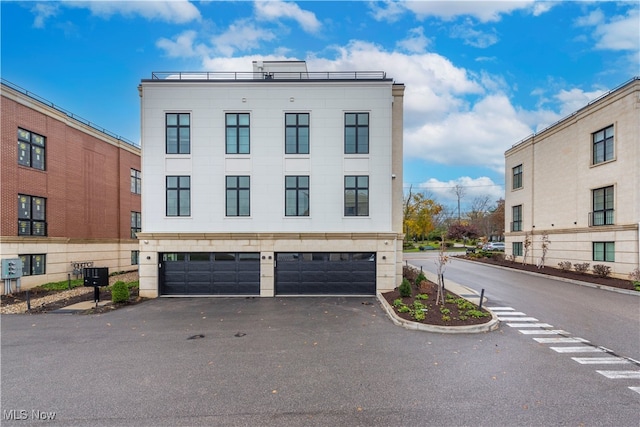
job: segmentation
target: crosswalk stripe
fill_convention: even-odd
[[[628,388],[638,393],[640,393],[640,387],[630,387]]]
[[[616,357],[591,357],[593,358],[588,357],[584,358],[578,357],[572,357],[573,360],[581,364],[626,364],[631,363],[627,360],[622,358]]]
[[[531,317],[511,317],[497,316],[499,321],[520,321],[525,322],[523,321],[537,322],[538,320],[537,318]]]
[[[511,307],[486,307],[490,310],[495,311],[512,311],[515,309]]]
[[[586,346],[580,346],[576,347],[549,347],[553,350],[559,353],[589,353],[593,352],[604,353],[604,350],[596,347]]]
[[[516,328],[532,328],[536,327],[545,328],[550,328],[553,326],[552,325],[545,323],[507,323],[508,326]]]
[[[519,330],[520,333],[527,335],[571,335],[567,332],[562,330],[547,330],[542,329],[538,330]]]
[[[563,338],[532,338],[536,341],[540,343],[550,344],[551,343],[577,343],[584,342],[582,343],[589,342],[589,341],[584,339],[575,337],[576,338],[561,337]]]
[[[510,311],[508,312],[502,312],[496,314],[499,316],[527,316],[525,313],[521,312]]]
[[[640,371],[605,371],[597,370],[598,373],[608,378],[613,379],[640,379]]]

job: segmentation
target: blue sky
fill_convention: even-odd
[[[375,1],[170,1],[97,1],[25,2],[4,0],[1,4],[1,75],[5,79],[129,140],[140,142],[138,84],[153,71],[250,71],[252,60],[306,60],[309,71],[380,70],[405,86],[405,189],[422,190],[446,206],[454,207],[456,198],[451,188],[458,184],[464,188],[463,207],[482,197],[495,201],[504,195],[504,152],[514,144],[560,119],[640,73],[640,2],[595,1],[421,1],[417,2]]]

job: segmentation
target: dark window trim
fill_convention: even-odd
[[[165,154],[190,154],[191,142],[191,113],[166,112],[165,115]],[[171,151],[169,149],[169,129],[176,129],[176,149]],[[181,129],[185,128],[189,130],[189,135],[187,138],[186,147],[186,151],[182,151],[181,136]],[[181,116],[185,116],[189,117],[189,125],[181,125]],[[176,125],[170,125],[168,119],[169,116],[176,116]]]
[[[521,164],[512,168],[512,189],[514,190],[522,188],[523,186],[522,177],[523,179],[523,165]]]
[[[177,176],[172,175],[170,176],[166,176],[166,200],[165,198],[166,209],[165,214],[169,217],[187,217],[191,215],[191,177],[187,175]],[[168,203],[170,191],[172,192],[176,192],[176,214],[169,214],[169,203]],[[188,191],[187,198],[188,208],[188,213],[184,214],[181,214],[181,209],[182,205],[181,198],[181,191]],[[169,178],[177,178],[177,183],[175,187],[170,187],[169,182]],[[181,184],[181,178],[189,178],[188,186],[182,187]]]
[[[35,236],[42,237],[47,236],[47,224],[46,220],[47,210],[47,199],[44,197],[22,194],[18,194],[18,236]],[[39,199],[42,203],[42,218],[34,218],[34,212]],[[28,212],[22,211],[21,206],[22,202],[21,198],[27,198],[26,202],[28,205]]]
[[[244,175],[230,175],[225,177],[225,217],[248,217],[251,213],[251,202],[250,189],[251,187],[250,176]],[[248,207],[247,212],[241,212],[241,204],[240,206],[241,195],[247,192],[248,200]],[[229,196],[230,192],[235,194],[235,206],[231,206]],[[248,186],[242,186],[240,183],[240,178],[248,178]],[[229,212],[231,207],[235,208],[235,214]],[[235,182],[229,185],[229,178],[233,179]]]
[[[592,242],[592,261],[611,262],[615,262],[615,242],[607,241],[601,242]],[[596,257],[596,245],[602,245],[602,260]],[[607,248],[611,244],[613,251],[608,251]],[[607,253],[611,254],[612,258],[607,259]]]
[[[367,112],[346,112],[344,115],[344,154],[369,154],[370,149],[369,145],[370,137],[369,133],[370,127],[370,114]],[[349,151],[347,148],[347,143],[348,139],[347,130],[352,128],[356,130],[354,135],[355,141],[354,151]],[[361,129],[366,127],[367,131],[366,141],[362,141],[360,137],[359,129]],[[359,123],[359,117],[362,113],[367,116],[367,121],[366,125]],[[347,116],[355,116],[355,124],[347,124]]]
[[[368,175],[349,175],[344,177],[344,216],[369,216],[369,201],[370,197],[369,190],[370,184]],[[349,213],[347,202],[347,191],[354,191],[354,200],[353,213]],[[347,180],[351,178],[355,178],[355,186],[349,187],[347,184]],[[367,178],[367,182],[366,186],[360,186],[360,178]],[[366,200],[361,201],[359,196],[363,193],[366,193]]]
[[[516,206],[512,206],[512,222],[511,231],[515,232],[516,231],[522,231],[522,225],[523,221],[522,216],[522,205],[514,205]],[[518,215],[515,215],[517,211]]]
[[[19,126],[17,132],[18,154],[18,165],[38,170],[45,171],[46,169],[46,137],[36,133],[20,127]],[[38,154],[38,150],[42,150],[42,167],[34,166],[34,155]],[[20,144],[27,144],[28,146],[23,148],[28,151],[28,159],[24,161],[20,151],[23,149]],[[42,142],[38,142],[40,138]]]
[[[289,112],[285,114],[285,154],[309,154],[310,150],[310,113],[301,113]],[[288,151],[289,146],[287,142],[288,129],[295,129],[295,151]],[[300,143],[300,129],[307,129],[307,139],[306,150],[301,150]],[[287,116],[295,116],[295,124],[288,124]],[[300,116],[307,116],[307,124],[300,124]]]
[[[137,239],[136,233],[142,232],[141,231],[141,212],[131,211],[131,239]]]
[[[592,134],[592,165],[596,165],[608,162],[615,158],[615,138],[614,125],[612,124],[608,126],[597,131]],[[602,147],[602,159],[598,160],[597,152],[599,147]],[[596,140],[597,136],[601,131],[603,134],[603,138]],[[607,138],[607,131],[611,129],[611,136]],[[610,153],[611,154],[607,155],[607,147],[610,147]]]
[[[141,194],[141,181],[142,177],[141,175],[141,171],[132,168],[130,169],[131,173],[131,193],[134,194]]]
[[[238,112],[234,113],[225,113],[225,154],[250,154],[251,150],[251,132],[250,128],[251,122],[251,115],[247,112]],[[247,129],[248,133],[248,146],[246,152],[240,152],[240,129]],[[235,141],[233,141],[233,151],[229,150],[229,129],[235,129]],[[246,116],[248,117],[249,123],[246,125],[240,125],[240,116]],[[228,118],[231,116],[235,116],[236,120],[236,124],[228,124]]]
[[[43,275],[46,274],[46,254],[21,254],[18,255],[22,262],[22,275],[25,276]],[[42,257],[41,270],[36,270],[37,266],[36,261],[36,257]]]
[[[291,175],[289,176],[285,176],[285,216],[292,217],[309,216],[310,204],[310,196],[309,192],[310,182],[308,175],[295,176]],[[287,203],[288,199],[287,195],[290,191],[295,192],[295,214],[288,214],[288,207]],[[306,211],[301,212],[300,206],[301,200],[305,195],[306,190]],[[290,187],[287,183],[289,178],[295,178],[295,185]],[[300,184],[301,178],[306,178],[307,185]]]
[[[613,185],[594,189],[592,191],[592,212],[590,224],[592,226],[598,226],[613,225],[615,224],[614,215],[615,193]],[[597,195],[602,189],[602,201],[603,209],[596,209],[597,199]],[[607,199],[610,191],[611,195],[611,200],[610,204],[607,204]]]

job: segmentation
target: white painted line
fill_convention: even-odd
[[[562,330],[544,330],[540,329],[542,330],[519,330],[520,333],[527,335],[571,335],[567,332]]]
[[[532,338],[536,341],[540,343],[548,344],[555,343],[573,343],[590,342],[586,340],[581,338],[574,338],[564,337],[562,338]]]
[[[629,387],[629,389],[638,393],[640,393],[640,387]]]
[[[604,353],[604,350],[596,347],[586,346],[581,346],[577,347],[549,347],[553,350],[559,353],[591,353],[593,352]]]
[[[591,357],[593,358],[588,357],[584,358],[576,357],[572,357],[572,359],[581,364],[626,364],[631,363],[627,360],[622,358],[616,357]]]
[[[640,371],[605,371],[597,370],[598,373],[608,378],[613,379],[640,379]]]
[[[515,310],[514,308],[510,307],[486,307],[490,310],[495,311],[511,311]]]
[[[522,312],[508,311],[510,312],[497,313],[498,315],[505,316],[528,316],[524,313]]]
[[[531,322],[535,322],[540,321],[536,318],[530,317],[508,317],[498,316],[498,320],[503,321],[520,321],[525,322],[523,321]]]
[[[552,325],[545,323],[507,323],[508,326],[516,328],[532,328],[536,327],[545,328],[550,328],[553,326]]]

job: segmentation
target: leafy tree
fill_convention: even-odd
[[[450,225],[447,232],[447,236],[448,238],[460,240],[473,239],[477,238],[480,234],[480,232],[475,225],[462,221],[464,222],[456,222]]]
[[[411,187],[404,201],[404,228],[407,238],[410,239],[414,237],[423,239],[427,235],[435,229],[435,224],[434,217],[442,211],[442,206],[434,200],[423,193],[413,193]]]

